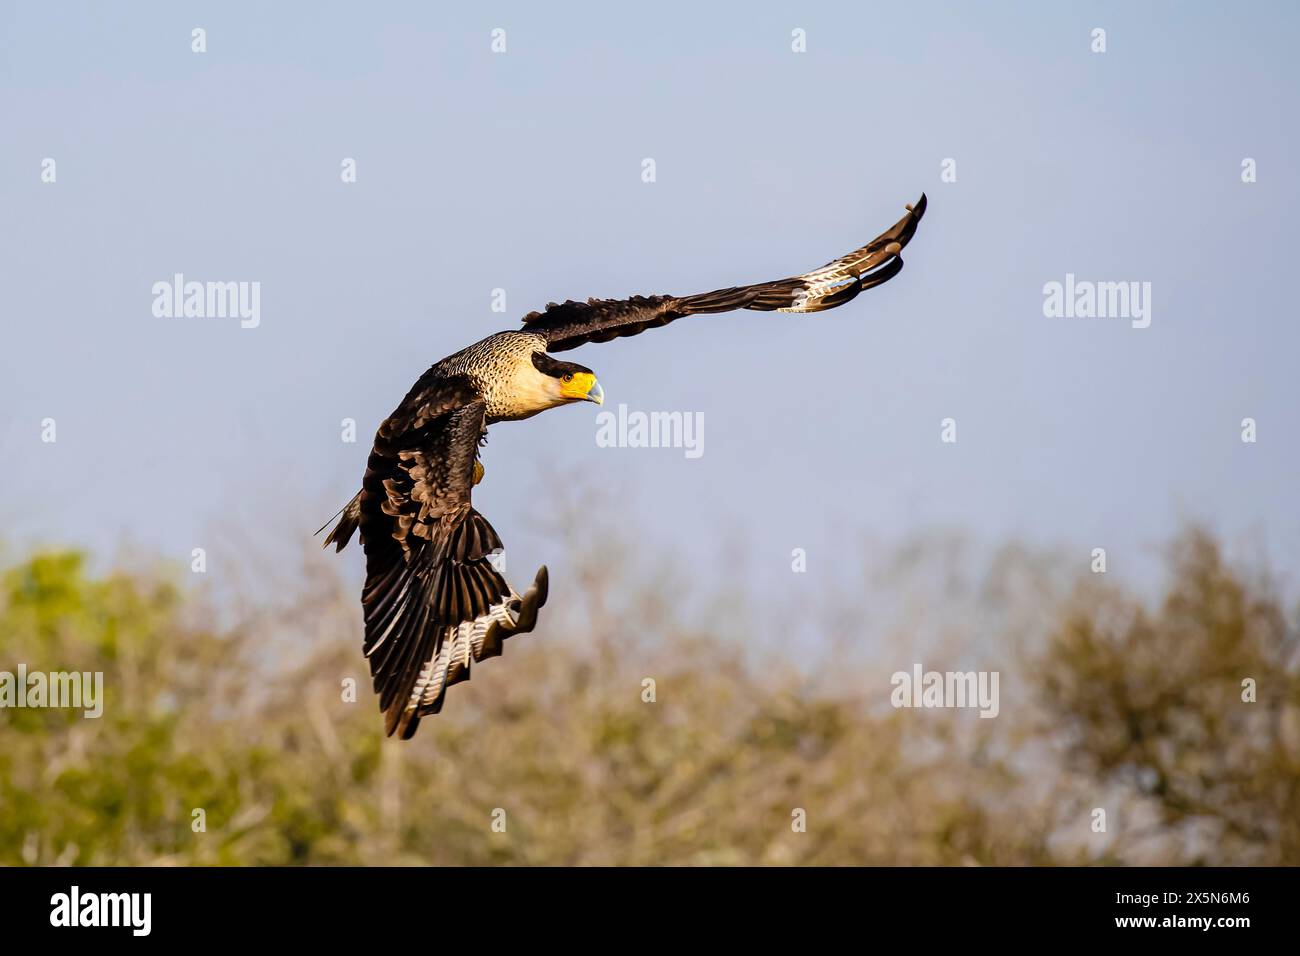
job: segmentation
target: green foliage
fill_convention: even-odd
[[[1300,861],[1300,679],[1295,668],[1300,658],[1300,637],[1266,582],[1250,583],[1225,566],[1215,542],[1202,532],[1192,532],[1175,544],[1173,563],[1176,574],[1162,603],[1154,614],[1122,594],[1084,590],[1065,617],[1039,665],[1043,700],[1055,722],[1069,762],[1092,778],[1123,787],[1139,796],[1120,819],[1122,840],[1182,835],[1188,861],[1281,864]],[[1253,683],[1258,699],[1246,701],[1246,682]]]
[[[408,744],[385,739],[357,647],[359,630],[350,594],[321,587],[277,613],[259,609],[225,626],[203,598],[150,571],[90,575],[82,555],[36,553],[0,577],[0,669],[103,671],[103,717],[56,709],[0,710],[0,864],[1008,864],[1102,862],[1300,863],[1296,634],[1270,587],[1227,569],[1210,539],[1194,532],[1178,543],[1169,592],[1156,610],[1090,581],[1004,682],[1003,713],[993,721],[969,713],[901,711],[888,708],[889,677],[864,668],[856,692],[836,694],[760,654],[742,655],[719,633],[687,633],[657,590],[613,569],[592,594],[618,594],[647,621],[634,639],[607,632],[603,607],[548,609],[548,632],[509,643],[505,662],[488,662]],[[1107,806],[1120,826],[1100,839],[1087,829],[1087,809]],[[1241,680],[1256,679],[1259,702],[1241,701]],[[656,679],[656,702],[642,701],[644,678]],[[791,826],[798,809],[807,815],[806,833]],[[504,811],[505,833],[492,828],[496,810]]]

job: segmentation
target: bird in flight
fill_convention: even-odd
[[[585,344],[633,335],[684,317],[740,310],[810,313],[835,308],[897,275],[902,268],[901,250],[910,241],[927,206],[924,193],[889,230],[852,252],[801,276],[687,296],[660,295],[556,304],[525,316],[520,329],[498,332],[434,364],[417,381],[394,412],[378,428],[361,489],[341,511],[324,544],[342,550],[358,530],[367,561],[363,591],[364,645],[387,734],[410,739],[423,717],[440,712],[448,687],[470,677],[471,664],[501,654],[505,639],[532,630],[547,596],[548,574],[544,565],[522,596],[511,587],[499,569],[502,544],[493,527],[472,507],[472,490],[484,476],[478,454],[491,424],[525,419],[551,408],[583,401],[603,403],[603,392],[590,368],[552,356]]]

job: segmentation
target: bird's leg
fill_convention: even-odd
[[[478,457],[478,452],[476,451],[474,463],[472,486],[475,486],[482,481],[485,474],[485,470]],[[488,434],[486,428],[481,430],[478,441],[478,447],[481,448],[487,444]]]

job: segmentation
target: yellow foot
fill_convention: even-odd
[[[476,486],[483,479],[485,472],[483,465],[477,459],[474,461],[473,484]]]

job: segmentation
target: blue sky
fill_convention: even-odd
[[[811,568],[836,563],[861,531],[888,542],[936,526],[1077,549],[1107,546],[1113,568],[1134,575],[1181,520],[1202,519],[1231,540],[1262,540],[1279,567],[1300,571],[1298,321],[1292,286],[1297,244],[1296,8],[1290,4],[679,4],[574,6],[380,4],[3,4],[0,8],[0,272],[5,302],[0,384],[4,538],[114,550],[123,539],[182,561],[221,525],[243,520],[309,534],[358,487],[372,431],[428,364],[556,299],[704,290],[798,273],[843,253],[890,225],[923,190],[932,203],[899,277],[838,310],[813,317],[741,313],[697,319],[567,355],[597,370],[610,407],[703,413],[706,451],[597,448],[594,405],[494,428],[476,501],[526,565],[565,566],[536,521],[557,482],[598,485],[602,517],[725,582],[729,563],[701,559],[739,536],[756,566],[781,581],[795,546],[808,549]],[[191,279],[260,281],[262,322],[154,317],[150,287],[178,272]],[[1042,286],[1065,278],[1152,283],[1152,323],[1044,317]],[[338,440],[343,417],[358,421],[357,444]],[[957,420],[957,444],[939,442],[943,418]],[[1257,443],[1239,440],[1243,417],[1258,421]],[[191,52],[192,28],[207,29],[207,53]],[[343,158],[356,158],[357,183],[340,182]],[[1240,181],[1244,157],[1258,161],[1258,182]],[[506,289],[507,314],[490,311],[492,289]],[[1091,52],[1092,28],[1107,30],[1107,52]],[[490,52],[492,29],[506,30],[507,53]],[[44,418],[57,420],[57,443],[40,441]],[[57,160],[57,182],[40,182],[45,157]],[[793,29],[806,30],[807,53],[791,52]],[[656,182],[641,182],[643,158],[656,160]],[[956,160],[957,182],[940,181],[946,158]]]

